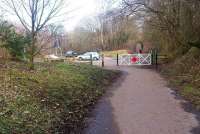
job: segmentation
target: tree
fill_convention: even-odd
[[[123,0],[123,11],[128,13],[132,15],[136,15],[137,16],[142,14],[139,19],[141,19],[143,23],[143,27],[144,39],[154,43],[162,52],[170,54],[172,58],[185,53],[193,46],[199,47],[200,37],[200,22],[199,24],[200,18],[200,0],[164,0],[166,1],[158,0]]]
[[[117,1],[113,0],[98,0],[100,6],[99,6],[100,8],[99,9],[100,15],[98,16],[100,27],[100,36],[101,44],[102,48],[100,49],[104,50],[105,48],[105,41],[104,34],[105,33],[104,29],[105,31],[104,27],[106,19],[105,17],[107,12],[113,8],[113,6],[112,8],[113,4]]]
[[[24,51],[27,46],[27,43],[28,45],[30,41],[28,37],[21,35],[17,33],[16,32],[12,25],[11,25],[6,21],[1,20],[0,23],[0,29],[1,43],[0,47],[5,48],[7,49],[10,54],[11,57],[16,60],[20,60],[24,59],[26,54],[25,51]]]
[[[51,46],[51,50],[52,48],[56,49],[56,55],[60,55],[61,57],[62,55],[62,47],[63,43],[61,42],[64,42],[64,38],[65,34],[64,26],[62,25],[58,25],[52,24],[48,26],[48,32],[50,33],[51,39],[51,44],[52,42]],[[58,50],[60,53],[58,54]]]
[[[7,35],[12,31],[13,26],[8,23],[7,21],[1,20],[0,21],[0,39],[1,41],[0,46],[2,47],[4,44],[6,40]]]
[[[30,42],[29,37],[28,37],[18,34],[14,31],[12,31],[9,35],[9,36],[6,40],[6,42],[4,46],[7,49],[14,60],[25,60],[27,54],[25,50],[27,47],[29,43]]]
[[[47,24],[49,22],[56,17],[57,17],[60,15],[61,11],[62,8],[65,3],[65,0],[2,0],[2,3],[11,11],[16,15],[23,26],[26,30],[28,34],[31,38],[31,42],[30,46],[28,50],[29,54],[30,65],[30,69],[34,69],[34,58],[39,52],[37,49],[37,38],[38,34]]]
[[[1,56],[4,56],[2,57],[7,59],[8,55],[7,56],[8,53],[5,48],[6,40],[7,35],[11,32],[12,26],[13,25],[11,25],[6,21],[3,20],[1,16],[0,19],[1,17],[0,22],[0,42]]]

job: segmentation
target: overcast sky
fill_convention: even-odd
[[[82,23],[79,21],[86,17],[91,16],[93,16],[97,14],[99,10],[99,5],[97,1],[100,1],[98,0],[65,0],[70,4],[66,4],[69,5],[63,8],[64,12],[70,12],[66,14],[61,16],[60,18],[56,18],[56,21],[52,23],[60,23],[64,25],[66,31],[71,31],[80,23]],[[19,25],[20,23],[16,15],[12,15],[8,13],[3,13],[4,19],[6,19],[13,22],[15,24]]]
[[[105,2],[106,0],[66,0],[67,4],[68,3],[66,7],[65,5],[62,12],[68,12],[67,14],[63,15],[58,18],[54,19],[51,23],[55,23],[64,25],[65,29],[65,31],[71,31],[77,26],[80,24],[81,24],[81,20],[85,19],[83,18],[94,16],[100,13],[101,7],[101,3]],[[18,19],[14,13],[13,15],[9,14],[3,13],[3,16],[5,16],[4,20],[5,19],[6,19],[14,23],[15,24],[20,25],[20,23]],[[121,1],[119,0],[113,0],[114,1]],[[0,4],[1,4],[1,0],[0,0]],[[112,0],[107,0],[110,1],[112,1]],[[24,17],[26,17],[25,15]]]
[[[70,16],[74,16],[71,18],[69,18],[69,20],[65,22],[66,26],[65,27],[67,31],[69,31],[73,30],[75,26],[76,26],[80,23],[81,23],[80,21],[84,18],[93,16],[98,15],[98,13],[102,12],[102,10],[106,10],[101,8],[103,3],[102,2],[104,1],[104,3],[107,1],[112,1],[113,5],[105,8],[113,8],[118,6],[121,1],[122,0],[69,0],[71,2],[70,7],[71,8],[75,10],[73,12],[68,15]]]
[[[89,16],[93,16],[97,14],[98,12],[98,4],[96,0],[70,0],[71,2],[70,7],[73,11],[68,14],[66,18],[69,18],[67,19],[62,23],[64,24],[67,31],[73,30],[75,26],[77,26],[80,21],[84,18]]]

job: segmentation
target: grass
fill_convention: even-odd
[[[172,63],[164,67],[163,66],[162,74],[167,77],[170,81],[170,84],[175,87],[176,87],[177,91],[178,92],[186,99],[190,101],[199,111],[200,109],[200,50],[197,48],[192,48],[188,53],[183,56],[178,58]]]
[[[113,51],[105,51],[101,53],[104,54],[105,57],[117,57],[117,54],[121,55],[124,54],[128,54],[127,50],[117,50]]]
[[[23,64],[16,63],[11,64],[12,68],[1,68],[0,71],[0,134],[8,134],[12,133],[21,134],[28,134],[71,133],[69,132],[79,133],[76,131],[80,131],[84,119],[88,113],[91,106],[93,106],[98,98],[105,92],[105,87],[109,85],[115,78],[119,76],[120,72],[114,71],[106,70],[88,65],[80,64],[66,64],[62,63],[54,64],[47,64],[37,65],[36,70],[31,72],[26,70]]]

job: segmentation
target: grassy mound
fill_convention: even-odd
[[[84,118],[87,114],[91,105],[93,105],[100,96],[104,93],[105,87],[109,85],[115,78],[119,76],[119,72],[115,71],[104,70],[100,68],[94,67],[88,65],[76,64],[68,64],[58,63],[60,64],[38,65],[36,70],[31,72],[26,70],[22,65],[18,65],[21,67],[15,67],[15,69],[1,68],[0,71],[0,133],[3,134],[13,133],[20,134],[28,134],[35,133],[39,134],[50,133],[68,133],[73,132],[77,133],[81,127],[82,122]]]
[[[172,85],[178,87],[177,89],[179,89],[178,92],[180,92],[184,97],[190,101],[199,109],[200,109],[200,49],[194,47],[192,48],[191,48],[187,54],[182,57],[177,59],[174,63],[169,65],[165,67],[162,73],[166,76],[168,76]]]

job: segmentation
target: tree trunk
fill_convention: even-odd
[[[100,34],[101,40],[102,51],[103,49],[104,51],[104,39],[103,30],[101,30],[101,36]]]
[[[29,68],[30,70],[34,70],[34,56],[32,54],[30,57],[30,64]]]
[[[36,36],[35,32],[34,34],[33,32],[31,37],[32,39],[30,40],[32,40],[31,44],[31,48],[30,52],[31,50],[30,55],[30,63],[28,64],[30,64],[29,68],[30,70],[34,70],[34,64],[35,50]]]

